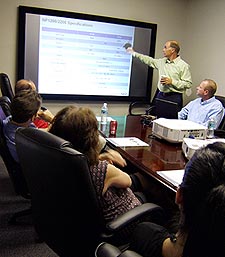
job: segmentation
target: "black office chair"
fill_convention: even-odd
[[[130,115],[137,116],[146,115],[150,115],[152,112],[154,108],[154,106],[149,102],[148,101],[144,102],[145,101],[141,102],[137,101],[136,102],[132,102],[129,104],[129,108],[128,113]]]
[[[11,103],[8,97],[4,96],[0,97],[0,154],[8,172],[11,181],[16,194],[20,195],[24,198],[26,199],[30,199],[30,194],[23,174],[19,163],[16,162],[11,155],[7,145],[3,131],[2,121],[9,115],[10,115],[10,103]],[[24,210],[14,213],[9,222],[11,224],[17,224],[21,223],[19,221],[20,217],[26,216],[31,214],[31,208],[29,208]]]
[[[131,102],[129,105],[128,114],[131,115],[135,116],[148,115],[155,115],[155,100],[157,95],[159,91],[158,88],[157,89],[154,96],[152,100],[152,102],[148,101],[139,101]]]
[[[142,257],[142,256],[135,252],[127,249],[122,250],[120,249],[114,245],[105,242],[101,242],[97,247],[95,251],[95,257]]]
[[[14,96],[14,95],[10,81],[10,80],[7,74],[3,73],[0,73],[0,87],[2,95],[2,96],[6,96],[8,97],[11,102],[12,100]]]
[[[91,179],[88,163],[86,157],[81,153],[72,148],[70,143],[52,134],[41,130],[30,128],[19,128],[16,133],[16,143],[18,155],[31,193],[33,216],[35,226],[38,234],[59,256],[76,257],[93,257],[95,249],[101,241],[112,242],[116,245],[122,247],[129,243],[129,235],[137,222],[147,219],[153,220],[158,223],[163,223],[164,219],[164,211],[157,205],[150,203],[143,204],[122,215],[115,220],[106,224]]]
[[[220,137],[225,138],[225,114],[218,128],[214,131],[214,135]],[[224,96],[220,96],[216,95],[215,98],[219,100],[222,104],[225,109],[225,98]]]
[[[221,102],[224,108],[225,108],[225,97],[223,96],[215,96],[215,98]],[[225,114],[218,128],[219,129],[225,130]]]
[[[1,96],[0,99],[0,119],[2,120],[6,118],[7,116],[11,115],[11,111],[10,106],[11,102],[9,98],[6,96]]]
[[[178,103],[166,100],[165,99],[155,98],[155,114],[157,118],[177,119],[178,117]]]

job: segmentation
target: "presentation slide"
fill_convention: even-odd
[[[66,94],[84,94],[97,95],[102,94],[116,96],[128,96],[132,61],[132,56],[127,54],[123,46],[129,41],[133,45],[135,27],[83,20],[40,15],[40,21],[39,44],[39,91],[46,94],[52,93],[52,87],[54,84],[54,94],[61,94],[62,90]]]

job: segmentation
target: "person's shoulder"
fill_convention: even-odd
[[[9,117],[5,117],[2,121],[3,124],[5,124],[9,122],[11,117],[12,116],[7,116]]]
[[[2,121],[3,128],[4,127],[12,125],[13,126],[12,122],[11,124],[12,116],[10,116],[12,115],[8,116],[3,120]]]
[[[175,62],[180,63],[187,66],[191,66],[183,59],[182,58],[180,55],[176,57],[178,58],[175,59]]]
[[[214,98],[214,102],[216,102],[220,107],[224,108],[224,107],[221,101],[217,99],[216,98],[214,95],[215,100]]]

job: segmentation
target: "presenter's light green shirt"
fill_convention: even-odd
[[[135,52],[134,51],[133,56],[137,58],[142,62],[148,65],[153,68],[157,69],[159,77],[158,82],[158,87],[160,91],[165,92],[174,92],[183,93],[192,86],[192,82],[190,68],[189,64],[182,60],[180,56],[178,56],[175,60],[171,61],[166,58],[155,59],[149,56]],[[168,77],[172,79],[172,85],[162,85],[160,82],[161,76],[163,76]]]

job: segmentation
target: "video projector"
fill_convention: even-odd
[[[206,139],[207,132],[207,128],[204,126],[200,124],[191,121],[185,120],[174,119],[158,118],[159,119],[153,120],[152,133],[155,136],[161,139],[163,139],[172,143],[181,143],[183,140],[183,138],[191,138]]]
[[[191,159],[191,158],[197,149],[198,150],[200,148],[212,143],[217,142],[221,142],[225,143],[225,139],[224,138],[220,138],[208,139],[204,140],[198,139],[184,138],[182,144],[182,150],[184,154],[187,159]]]

